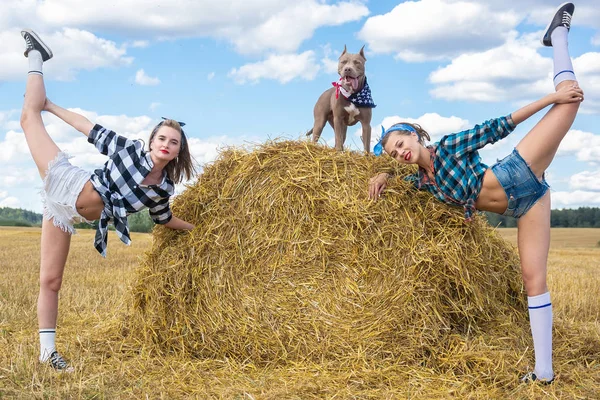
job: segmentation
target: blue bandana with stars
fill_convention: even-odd
[[[373,101],[368,83],[366,76],[365,78],[364,86],[360,92],[351,95],[348,99],[351,102],[356,106],[360,108],[375,108],[376,106]]]

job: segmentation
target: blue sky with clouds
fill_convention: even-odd
[[[487,119],[504,115],[553,90],[551,49],[542,47],[538,39],[559,3],[545,0],[426,0],[403,2],[394,1],[274,0],[122,0],[108,3],[100,0],[4,0],[0,20],[0,39],[5,53],[0,68],[0,205],[41,211],[38,193],[41,183],[27,148],[19,122],[27,68],[20,28],[34,28],[56,54],[44,67],[48,97],[58,104],[85,114],[88,118],[129,137],[146,137],[162,115],[186,122],[192,151],[199,163],[211,162],[223,146],[259,143],[271,138],[305,139],[304,133],[312,127],[312,109],[319,95],[337,79],[336,62],[345,44],[352,53],[365,44],[367,74],[377,108],[373,109],[373,137],[378,136],[380,124],[386,126],[399,119],[418,122],[438,140],[443,134],[467,128]],[[600,206],[600,8],[595,0],[577,0],[569,44],[575,72],[587,96],[547,175],[553,190],[553,208]],[[72,162],[91,171],[105,161],[83,137],[52,116],[44,116],[48,131],[60,147],[74,156]],[[509,153],[540,117],[542,113],[519,126],[508,138],[480,152],[489,164]],[[348,130],[347,147],[361,149],[360,129],[356,126]],[[321,141],[333,146],[333,130],[326,126]]]

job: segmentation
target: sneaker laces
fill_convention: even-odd
[[[54,369],[59,370],[65,370],[69,368],[68,364],[63,358],[57,351],[54,351],[51,355],[49,361],[50,364]]]
[[[28,34],[27,33],[24,37],[25,41],[26,41],[26,45],[28,49],[34,49],[34,45],[30,35]]]
[[[572,15],[567,12],[568,11],[563,11],[562,20],[562,25],[568,28],[570,27],[570,23],[571,21]]]

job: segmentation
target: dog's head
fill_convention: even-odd
[[[350,92],[355,93],[361,89],[364,84],[365,68],[366,58],[364,54],[364,46],[360,49],[359,53],[348,53],[344,45],[344,49],[339,59],[338,66],[338,72],[341,78],[341,82],[343,87]]]

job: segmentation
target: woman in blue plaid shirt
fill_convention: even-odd
[[[28,146],[43,180],[44,219],[42,225],[40,283],[37,312],[40,331],[40,361],[49,365],[54,369],[69,372],[73,370],[56,350],[55,343],[58,297],[75,222],[100,220],[94,243],[97,250],[104,256],[106,252],[108,224],[112,220],[119,238],[127,244],[131,243],[126,215],[148,208],[154,222],[178,230],[191,230],[195,226],[172,215],[168,200],[174,193],[174,184],[192,177],[194,168],[186,138],[179,122],[167,119],[154,128],[149,139],[149,151],[145,151],[143,141],[131,140],[93,123],[83,116],[60,107],[47,100],[42,71],[43,63],[52,57],[52,52],[32,30],[25,30],[21,33],[26,42],[25,56],[29,59],[29,70],[21,122]],[[89,142],[109,158],[103,168],[98,169],[92,174],[70,164],[67,155],[61,151],[47,133],[41,115],[42,110],[50,112],[87,136]]]
[[[430,191],[441,202],[463,207],[466,219],[470,220],[476,210],[489,211],[518,218],[518,245],[523,279],[528,296],[529,313],[535,353],[535,369],[523,377],[523,381],[550,384],[554,379],[552,364],[552,308],[546,280],[547,264],[550,236],[550,195],[544,174],[554,157],[560,144],[572,125],[583,97],[583,91],[578,87],[568,52],[567,39],[574,7],[571,2],[560,6],[544,34],[542,44],[553,47],[555,92],[504,117],[491,120],[465,131],[445,136],[437,143],[426,147],[423,140],[431,138],[418,124],[400,123],[387,129],[374,150],[375,155],[384,151],[400,163],[419,165],[418,172],[407,177],[418,189]],[[554,105],[516,147],[513,152],[490,168],[482,163],[477,149],[506,137],[518,124],[550,105]],[[383,172],[370,180],[369,197],[376,200],[385,188],[389,175]]]

